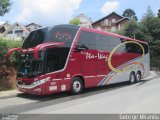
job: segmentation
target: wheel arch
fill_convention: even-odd
[[[80,75],[76,74],[78,75],[74,75],[72,78],[72,79],[71,83],[75,77],[77,77],[81,79],[83,83],[83,87],[85,88],[85,81],[83,76],[79,74]]]

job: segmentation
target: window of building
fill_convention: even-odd
[[[23,30],[15,30],[15,33],[23,33]]]
[[[98,27],[95,29],[100,30],[101,30],[101,27]]]
[[[116,31],[116,27],[111,27],[111,31],[114,32]]]
[[[105,19],[104,23],[106,24],[104,25],[109,25],[109,20],[107,19]]]
[[[116,19],[112,19],[112,23],[115,23],[116,21]]]
[[[6,34],[13,34],[13,30],[11,30]]]
[[[107,33],[108,30],[106,26],[104,29],[104,31],[106,31]]]
[[[83,17],[81,17],[80,20],[80,22],[85,23],[87,23],[87,19]]]

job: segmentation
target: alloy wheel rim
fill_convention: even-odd
[[[135,78],[134,77],[133,73],[131,76],[131,82],[133,83]]]
[[[137,81],[140,81],[140,76],[141,75],[137,74]]]
[[[81,83],[79,81],[75,81],[73,84],[73,87],[74,91],[78,92],[79,90],[80,92],[81,87]]]

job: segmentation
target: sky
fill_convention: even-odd
[[[0,17],[0,24],[7,21],[12,24],[16,22],[19,22],[25,25],[26,25],[33,22],[39,24],[43,26],[53,25],[60,24],[64,24],[68,23],[68,21],[72,19],[78,15],[83,13],[84,14],[90,18],[91,18],[93,22],[105,16],[114,11],[120,15],[122,15],[124,10],[128,8],[130,8],[134,10],[139,20],[140,20],[147,10],[147,7],[150,6],[152,10],[156,15],[159,8],[160,10],[160,0],[10,0],[12,1],[12,5],[9,13],[6,14],[2,17]]]

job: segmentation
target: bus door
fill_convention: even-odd
[[[60,78],[61,80],[60,75],[61,77],[60,72],[54,73],[57,71],[61,69],[62,67],[60,54],[50,51],[47,51],[45,57],[45,70],[46,76],[50,77],[50,81],[47,81],[45,85],[46,85],[46,92],[48,93],[52,92],[51,93],[56,90],[58,90],[58,87],[54,87],[56,86],[60,86],[56,84],[58,83],[55,84],[55,80],[60,80]]]

